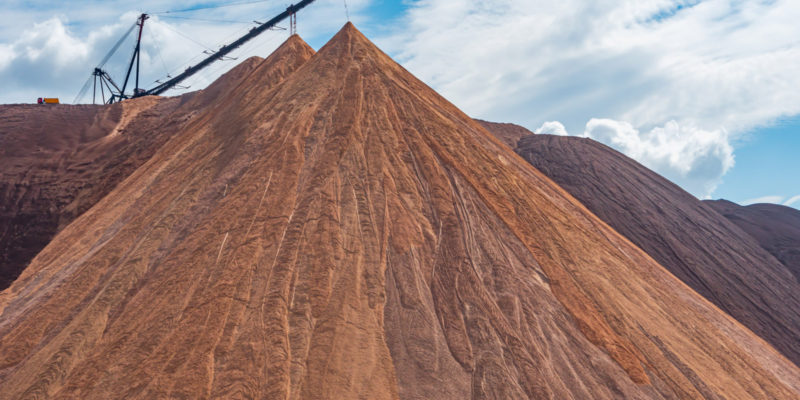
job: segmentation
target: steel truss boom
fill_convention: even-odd
[[[182,81],[188,78],[212,63],[213,62],[222,58],[248,41],[254,38],[265,31],[273,27],[288,17],[292,16],[298,11],[315,1],[316,0],[304,0],[296,4],[290,5],[285,11],[266,22],[258,26],[253,28],[246,34],[230,44],[223,46],[217,51],[197,64],[189,67],[181,74],[149,90],[135,93],[133,97],[138,97],[146,95],[158,95],[172,88]]]

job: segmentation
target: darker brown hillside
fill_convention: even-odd
[[[47,106],[33,105],[16,105],[0,106],[0,224],[0,289],[6,288],[30,261],[58,231],[104,196],[122,179],[148,159],[159,145],[168,139],[167,134],[156,134],[153,128],[162,124],[161,118],[175,109],[178,100],[158,101],[151,99],[141,99],[112,106],[68,105]],[[174,119],[165,125],[175,125]]]
[[[794,275],[800,282],[800,213],[797,209],[775,204],[754,204],[747,206],[742,206],[726,200],[716,200],[704,202],[756,239],[760,245],[785,265]]]
[[[684,282],[772,344],[795,363],[800,363],[800,285],[781,263],[765,250],[752,238],[709,206],[660,176],[621,154],[593,140],[581,138],[546,135],[532,135],[522,139],[516,151],[538,169],[573,195],[595,214],[650,255]]]
[[[507,145],[513,149],[517,146],[517,142],[523,137],[534,133],[529,130],[519,125],[508,123],[502,123],[492,122],[478,119],[474,119],[480,124]]]
[[[56,233],[111,191],[116,185],[147,160],[179,129],[187,124],[199,113],[227,96],[255,70],[258,76],[257,82],[250,82],[255,90],[266,90],[280,82],[283,78],[313,55],[313,50],[295,35],[268,61],[256,56],[244,61],[203,90],[176,98],[142,98],[107,106],[56,106],[20,105],[0,106],[0,190],[0,290],[7,287]]]
[[[11,398],[140,399],[167,398],[381,399],[550,399],[682,398],[793,399],[800,395],[800,371],[756,336],[691,290],[481,127],[386,56],[349,23],[328,44],[274,88],[250,89],[267,71],[255,72],[232,94],[200,114],[103,199],[59,233],[0,298],[0,392]]]

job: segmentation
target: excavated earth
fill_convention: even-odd
[[[121,181],[151,157],[177,130],[210,105],[222,93],[233,89],[264,59],[253,57],[244,61],[204,90],[175,98],[146,97],[115,104],[109,107],[89,105],[0,105],[0,215],[0,291],[9,286],[39,251],[47,245],[54,235],[106,195]]]
[[[647,253],[685,283],[773,345],[787,357],[800,366],[800,283],[781,262],[761,246],[757,240],[714,210],[713,206],[700,201],[674,184],[620,153],[592,139],[549,135],[530,135],[520,140],[516,152],[579,200],[592,212]],[[785,225],[764,223],[790,233],[792,224],[787,220]],[[800,249],[796,240],[793,249]]]
[[[796,209],[785,206],[773,204],[754,204],[746,206],[742,206],[726,200],[710,200],[705,202],[740,228],[752,236],[769,252],[785,265],[794,275],[800,283],[800,211]]]
[[[629,398],[792,399],[800,397],[800,370],[757,336],[688,287],[475,122],[391,60],[349,24],[316,54],[295,35],[242,81],[173,133],[155,153],[97,203],[59,232],[8,289],[0,293],[0,392],[10,398],[177,398],[430,399],[497,398],[610,399]]]
[[[180,100],[176,98],[166,99],[143,98],[109,107],[83,105],[79,106],[63,105],[48,106],[34,105],[14,105],[0,106],[0,207],[0,290],[8,287],[30,261],[50,240],[57,232],[106,195],[122,179],[145,162],[169,137],[170,128],[181,122],[172,115]]]

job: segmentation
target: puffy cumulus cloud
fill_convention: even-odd
[[[43,22],[35,24],[30,28],[21,32],[15,40],[10,43],[0,44],[0,81],[4,82],[4,97],[12,97],[10,100],[30,102],[43,95],[57,95],[59,94],[43,92],[48,88],[60,86],[66,80],[70,80],[80,64],[85,62],[90,51],[87,43],[78,39],[69,32],[64,21],[59,18],[51,18]],[[21,92],[24,98],[14,98],[12,94]]]
[[[646,132],[641,132],[629,123],[608,119],[591,119],[586,125],[584,136],[594,139],[610,146],[631,157],[680,185],[688,191],[701,198],[708,198],[720,182],[723,176],[734,164],[733,150],[726,131],[722,130],[706,131],[690,125],[683,125],[671,120],[663,126],[656,127]]]
[[[733,163],[731,144],[747,132],[782,117],[800,113],[800,76],[797,72],[800,58],[800,2],[793,0],[748,1],[730,0],[565,0],[561,1],[465,0],[421,0],[414,2],[400,31],[379,40],[410,70],[471,115],[484,119],[513,122],[553,133],[581,132],[590,120],[587,131],[679,183],[700,198],[710,193]],[[591,119],[599,115],[627,123],[612,124]],[[565,131],[548,121],[561,121]]]
[[[38,63],[48,63],[64,64],[75,58],[85,58],[89,52],[88,45],[69,34],[61,18],[52,18],[44,22],[35,24],[32,29],[24,31],[21,36],[12,46],[20,56],[16,59],[26,62],[30,65],[34,65]],[[44,57],[53,58],[45,61]]]
[[[547,134],[564,136],[569,135],[565,127],[561,122],[557,121],[547,121],[540,126],[535,132],[539,134]]]

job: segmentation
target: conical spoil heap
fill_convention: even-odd
[[[301,398],[305,399],[390,398],[796,398],[800,372],[770,347],[684,285],[470,119],[391,60],[349,24],[303,65],[302,58],[311,51],[295,36],[186,129],[176,134],[155,156],[56,237],[0,299],[0,392],[15,398]],[[263,87],[265,73],[285,77],[279,84]]]

